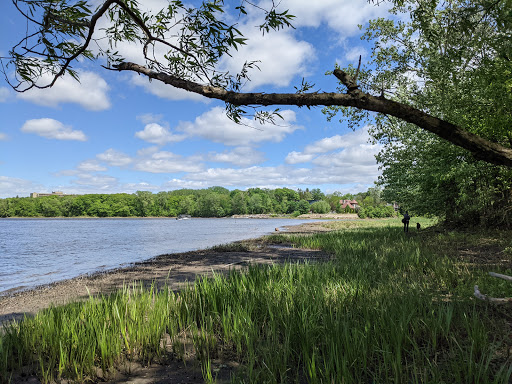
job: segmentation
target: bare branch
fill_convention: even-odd
[[[478,287],[476,284],[474,287],[474,296],[479,299],[481,300],[490,302],[494,304],[503,304],[510,303],[512,302],[512,298],[496,298],[485,295],[480,292]]]
[[[506,280],[507,281],[511,281],[512,283],[512,277],[507,275],[495,273],[493,272],[489,272],[489,274],[490,276]]]
[[[512,298],[496,298],[485,295],[481,293],[477,285],[475,285],[474,288],[474,296],[481,300],[487,301],[496,304],[501,304],[512,303]],[[500,274],[493,272],[489,272],[490,276],[506,280],[512,282],[512,276],[501,274]]]

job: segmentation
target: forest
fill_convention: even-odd
[[[204,189],[183,189],[165,192],[153,193],[149,191],[139,191],[135,193],[71,195],[66,196],[22,197],[0,199],[0,218],[13,217],[174,217],[184,213],[196,217],[224,217],[233,215],[256,214],[288,214],[294,216],[309,213],[326,213],[330,212],[345,213],[356,213],[347,206],[344,210],[339,202],[343,199],[355,199],[362,205],[361,213],[366,217],[389,217],[395,214],[393,209],[380,199],[381,190],[369,187],[368,191],[355,194],[343,194],[336,192],[326,195],[319,188],[300,190],[294,190],[287,188],[268,189],[252,188],[245,191],[237,189],[230,191],[224,187],[217,186]]]

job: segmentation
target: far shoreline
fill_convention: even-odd
[[[191,219],[290,219],[307,220],[311,219],[328,220],[359,219],[358,214],[348,213],[339,213],[316,214],[311,213],[297,216],[272,214],[248,214],[219,217],[198,217],[192,216]],[[131,216],[127,217],[119,216],[105,217],[87,216],[65,217],[67,216],[44,217],[45,216],[27,217],[16,216],[14,217],[0,217],[0,220],[77,220],[95,220],[99,219],[118,220],[129,220],[131,219],[144,220],[163,219],[176,220],[176,216],[168,217],[170,216]]]

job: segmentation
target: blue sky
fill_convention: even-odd
[[[68,76],[59,80],[52,89],[33,90],[20,94],[12,91],[4,79],[0,79],[0,197],[27,196],[32,192],[97,193],[134,192],[138,190],[163,191],[185,188],[203,188],[218,185],[231,189],[257,187],[319,188],[326,192],[359,192],[371,187],[380,174],[374,156],[380,148],[369,143],[365,126],[353,131],[344,124],[327,121],[320,108],[312,109],[284,107],[282,113],[284,120],[275,125],[261,125],[247,120],[245,125],[235,125],[223,113],[224,104],[182,91],[135,74],[111,72],[101,68],[101,60],[94,62],[75,63],[81,78],[80,84]],[[337,84],[334,77],[323,75],[338,62],[342,66],[357,64],[358,56],[369,59],[370,47],[359,38],[362,32],[356,27],[372,18],[386,16],[386,7],[369,4],[364,0],[283,0],[280,7],[297,16],[293,23],[296,29],[288,29],[262,36],[257,27],[260,15],[252,14],[238,25],[250,41],[221,65],[234,71],[247,60],[260,60],[260,71],[254,71],[244,91],[293,92],[304,77],[322,91],[334,91]],[[0,7],[0,56],[5,56],[10,48],[24,36],[25,25],[10,1],[3,1]],[[138,47],[124,43],[117,48],[128,59],[142,64]],[[163,0],[140,0],[149,9],[159,9],[167,3]]]

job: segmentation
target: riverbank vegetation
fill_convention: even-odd
[[[510,308],[495,307],[472,297],[474,283],[493,296],[512,296],[512,285],[487,276],[486,271],[510,273],[511,232],[462,233],[429,229],[404,235],[398,219],[325,223],[338,231],[308,235],[276,235],[266,238],[267,243],[325,250],[330,257],[324,261],[313,260],[308,263],[250,267],[245,271],[196,279],[195,283],[178,293],[135,286],[113,294],[42,311],[34,318],[7,326],[0,340],[0,376],[7,379],[17,372],[36,373],[44,382],[64,378],[86,381],[109,376],[126,361],[157,362],[168,356],[202,366],[204,382],[215,382],[216,373],[228,366],[237,367],[231,371],[232,382],[271,383],[275,382],[342,383],[376,382],[381,383],[505,383],[510,381],[512,370],[510,355]],[[426,229],[433,221],[414,218]]]
[[[198,190],[188,189],[154,193],[147,191],[139,191],[133,194],[99,194],[55,196],[47,196],[35,198],[12,198],[0,199],[0,218],[13,217],[174,217],[184,213],[196,217],[222,217],[234,215],[257,214],[287,214],[297,216],[301,214],[334,212],[341,213],[353,213],[354,210],[344,209],[340,203],[342,199],[358,199],[364,207],[385,204],[380,198],[380,190],[371,187],[368,191],[355,194],[342,194],[338,192],[326,195],[319,189],[294,190],[287,188],[268,189],[252,188],[244,191],[236,189],[231,191],[221,186]],[[394,211],[390,210],[388,216],[394,215]]]

